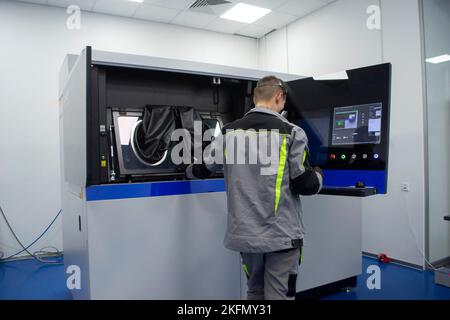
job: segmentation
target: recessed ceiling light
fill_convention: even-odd
[[[450,61],[450,55],[446,54],[444,55],[443,55],[431,58],[426,60],[426,61],[430,63],[437,64],[445,62]]]
[[[271,12],[272,10],[243,3],[238,3],[228,11],[223,14],[220,18],[236,21],[250,24],[256,21]]]
[[[131,2],[143,3],[145,1],[143,0],[127,0]]]

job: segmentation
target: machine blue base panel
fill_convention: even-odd
[[[183,181],[161,182],[138,183],[128,184],[118,184],[91,186],[86,188],[87,201],[93,201],[136,198],[166,196],[204,193],[219,192],[225,192],[225,183],[223,179],[217,179],[215,180],[197,180]]]

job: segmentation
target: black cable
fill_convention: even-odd
[[[26,252],[32,257],[38,261],[42,263],[49,264],[61,264],[60,262],[54,261],[46,261],[39,257],[39,256],[40,255],[31,253],[28,249],[38,241],[50,228],[59,216],[63,210],[59,210],[58,214],[55,217],[50,224],[38,238],[34,240],[31,244],[26,247],[24,246],[17,236],[10,224],[0,205],[0,212],[8,227],[11,232],[16,240],[23,249],[23,250],[20,251],[16,253],[5,258],[1,257],[0,262],[11,259],[12,258],[25,251]],[[39,253],[43,253],[42,249]],[[59,250],[57,253],[60,254]]]

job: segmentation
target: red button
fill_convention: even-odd
[[[336,159],[336,155],[335,154],[331,154],[330,157],[331,160],[335,160]]]

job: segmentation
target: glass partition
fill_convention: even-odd
[[[450,215],[450,79],[450,1],[446,0],[422,0],[423,12],[426,69],[427,109],[428,145],[428,166],[427,170],[428,178],[427,239],[429,260],[433,265],[438,266],[449,263],[450,249],[450,222],[445,221],[444,217]]]

